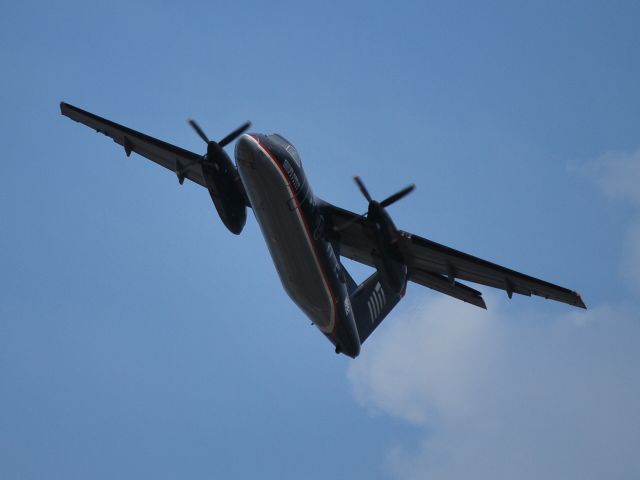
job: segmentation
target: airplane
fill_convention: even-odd
[[[207,146],[205,154],[197,154],[131,129],[61,101],[61,114],[104,134],[123,147],[127,156],[134,152],[174,172],[181,185],[187,179],[207,189],[223,223],[232,234],[240,234],[246,222],[247,208],[252,209],[286,293],[335,347],[335,351],[356,359],[363,344],[404,296],[409,281],[432,289],[486,310],[482,293],[460,282],[466,281],[504,290],[510,299],[514,294],[539,296],[582,308],[586,307],[579,293],[492,263],[396,228],[386,208],[409,194],[416,187],[412,184],[381,201],[373,199],[360,177],[353,178],[368,203],[367,213],[360,215],[335,206],[315,196],[303,169],[300,157],[295,147],[280,134],[245,133],[252,125],[248,121],[218,141],[211,140],[194,120],[187,121]],[[342,257],[373,267],[376,271],[358,285],[341,262]],[[235,140],[235,165],[223,149]]]

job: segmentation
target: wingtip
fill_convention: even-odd
[[[577,306],[586,310],[587,308],[587,307],[582,298],[580,294],[576,292],[574,292],[576,300],[576,306]]]
[[[483,297],[481,295],[478,300],[477,306],[478,306],[483,309],[487,310],[487,307]]]
[[[74,109],[74,107],[66,102],[65,101],[61,101],[60,104],[60,111],[62,115],[68,116],[67,114]]]
[[[483,297],[479,295],[471,300],[467,299],[463,299],[464,302],[469,303],[482,309],[487,310],[487,307]]]

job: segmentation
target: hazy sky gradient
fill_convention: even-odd
[[[0,135],[3,171],[0,192],[0,477],[28,479],[113,478],[469,478],[637,478],[640,474],[640,394],[637,381],[640,277],[640,67],[639,4],[635,2],[268,2],[22,2],[4,5],[0,21]],[[419,189],[389,210],[400,228],[581,292],[590,310],[582,312],[543,300],[486,293],[487,313],[415,286],[354,361],[339,355],[285,295],[252,214],[241,237],[225,231],[206,191],[135,155],[127,159],[121,146],[58,114],[61,99],[198,153],[206,147],[184,121],[194,116],[210,137],[219,138],[249,118],[258,132],[279,132],[296,144],[316,195],[359,213],[367,208],[350,177],[357,172],[378,199],[414,181]]]

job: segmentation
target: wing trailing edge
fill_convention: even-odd
[[[425,271],[415,270],[409,272],[409,280],[442,293],[484,309],[487,308],[481,292],[467,286],[454,280],[453,282],[445,276]]]

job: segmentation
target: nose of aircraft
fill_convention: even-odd
[[[280,164],[280,158],[273,150],[269,137],[263,134],[249,133],[241,136],[236,143],[234,155],[238,166],[240,170],[248,168],[256,169],[261,162],[276,163]]]
[[[259,149],[255,134],[243,134],[236,143],[234,153],[236,162],[239,168],[247,167],[254,160]]]

